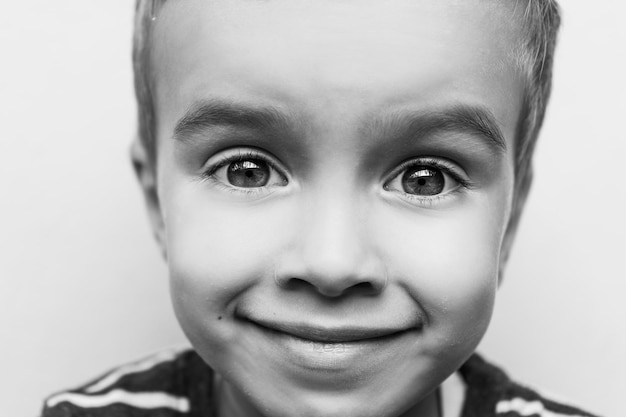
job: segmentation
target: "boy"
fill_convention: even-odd
[[[44,416],[421,416],[591,416],[580,410],[553,402],[510,381],[503,373],[472,353],[488,327],[497,288],[531,180],[530,160],[549,94],[551,61],[558,23],[557,7],[552,1],[453,0],[266,0],[192,0],[138,1],[135,41],[135,73],[140,112],[140,135],[133,147],[133,160],[145,195],[155,236],[169,265],[172,297],[176,315],[194,350],[168,351],[116,369],[84,387],[48,398]]]

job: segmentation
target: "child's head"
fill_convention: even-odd
[[[429,407],[431,391],[472,353],[488,326],[500,272],[531,180],[530,160],[550,89],[550,71],[558,17],[553,1],[525,0],[422,1],[250,0],[138,1],[135,41],[135,70],[140,119],[140,139],[133,155],[148,199],[155,232],[169,263],[173,301],[179,322],[199,354],[224,377],[222,406],[238,404],[268,415],[397,415],[412,407]]]

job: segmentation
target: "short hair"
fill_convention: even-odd
[[[513,58],[525,83],[522,111],[519,117],[515,140],[515,186],[512,220],[515,224],[519,218],[523,204],[523,198],[527,193],[532,181],[532,157],[539,132],[542,125],[551,89],[553,59],[560,19],[559,8],[555,0],[515,0],[515,12],[522,20],[522,42],[513,52]],[[153,69],[150,63],[150,46],[152,22],[166,0],[136,0],[135,25],[133,43],[133,64],[136,96],[138,105],[138,138],[154,163],[156,157],[156,121],[152,81]]]

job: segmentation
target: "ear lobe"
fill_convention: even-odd
[[[166,259],[167,252],[164,236],[164,225],[158,193],[156,175],[156,168],[147,151],[139,139],[135,139],[131,145],[130,153],[134,170],[142,191],[148,212],[149,219],[152,230],[163,255]]]
[[[498,286],[502,282],[504,270],[507,264],[513,243],[520,220],[529,192],[532,182],[533,174],[531,166],[528,166],[526,174],[522,177],[517,185],[510,216],[501,247],[500,262],[498,274]]]

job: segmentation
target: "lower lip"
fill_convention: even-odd
[[[345,342],[334,342],[330,343],[308,340],[285,333],[273,330],[251,323],[262,340],[260,348],[265,348],[270,355],[278,353],[278,359],[283,367],[287,361],[297,368],[312,371],[320,371],[324,374],[331,372],[339,372],[360,373],[365,369],[375,369],[377,364],[383,364],[407,349],[415,332],[405,331],[383,337]]]

